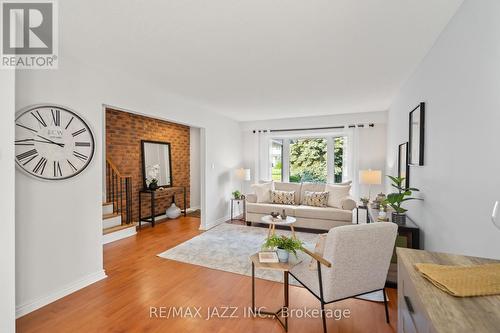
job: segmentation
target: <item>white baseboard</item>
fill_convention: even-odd
[[[55,291],[26,303],[18,306],[16,306],[16,319],[36,310],[55,301],[79,290],[107,277],[104,270],[102,270],[91,274],[90,274],[80,279],[66,285],[59,290]]]
[[[136,226],[134,224],[133,226],[107,234],[103,235],[102,242],[103,245],[106,244],[122,239],[132,236],[136,234],[137,234]]]

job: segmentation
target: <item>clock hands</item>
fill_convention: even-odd
[[[44,143],[49,143],[57,145],[61,147],[64,147],[64,144],[60,143],[58,143],[49,139],[46,138],[39,135],[36,135],[39,137],[47,141],[49,141]]]
[[[60,147],[64,147],[64,144],[55,142],[53,141],[46,141],[34,139],[25,139],[21,140],[17,140],[15,141],[16,145],[30,145],[29,143],[23,144],[26,142],[36,142],[52,144],[59,145]],[[42,137],[40,137],[46,140],[49,140]]]

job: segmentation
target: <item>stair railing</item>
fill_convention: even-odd
[[[112,163],[110,159],[106,159],[106,196],[107,202],[113,204],[113,214],[120,214],[122,218],[122,225],[132,223],[132,177],[128,175],[124,175],[119,172],[116,166]]]

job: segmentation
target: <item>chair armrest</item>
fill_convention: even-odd
[[[357,205],[355,200],[350,197],[347,197],[341,201],[342,209],[347,210],[351,210],[351,211],[356,208]]]
[[[320,255],[316,253],[312,252],[305,248],[302,248],[302,251],[310,256],[314,259],[327,267],[329,267],[329,269],[332,265],[330,262],[325,259]]]
[[[257,198],[256,194],[246,194],[245,197],[247,202],[251,203],[255,203],[257,202]]]

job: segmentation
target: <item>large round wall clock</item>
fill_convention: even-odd
[[[18,166],[27,173],[38,178],[48,180],[61,180],[75,176],[84,170],[89,164],[93,157],[95,145],[94,138],[90,127],[80,116],[73,111],[65,107],[54,105],[35,105],[20,111],[16,116],[15,122],[16,126],[15,140],[16,154],[15,159]]]

